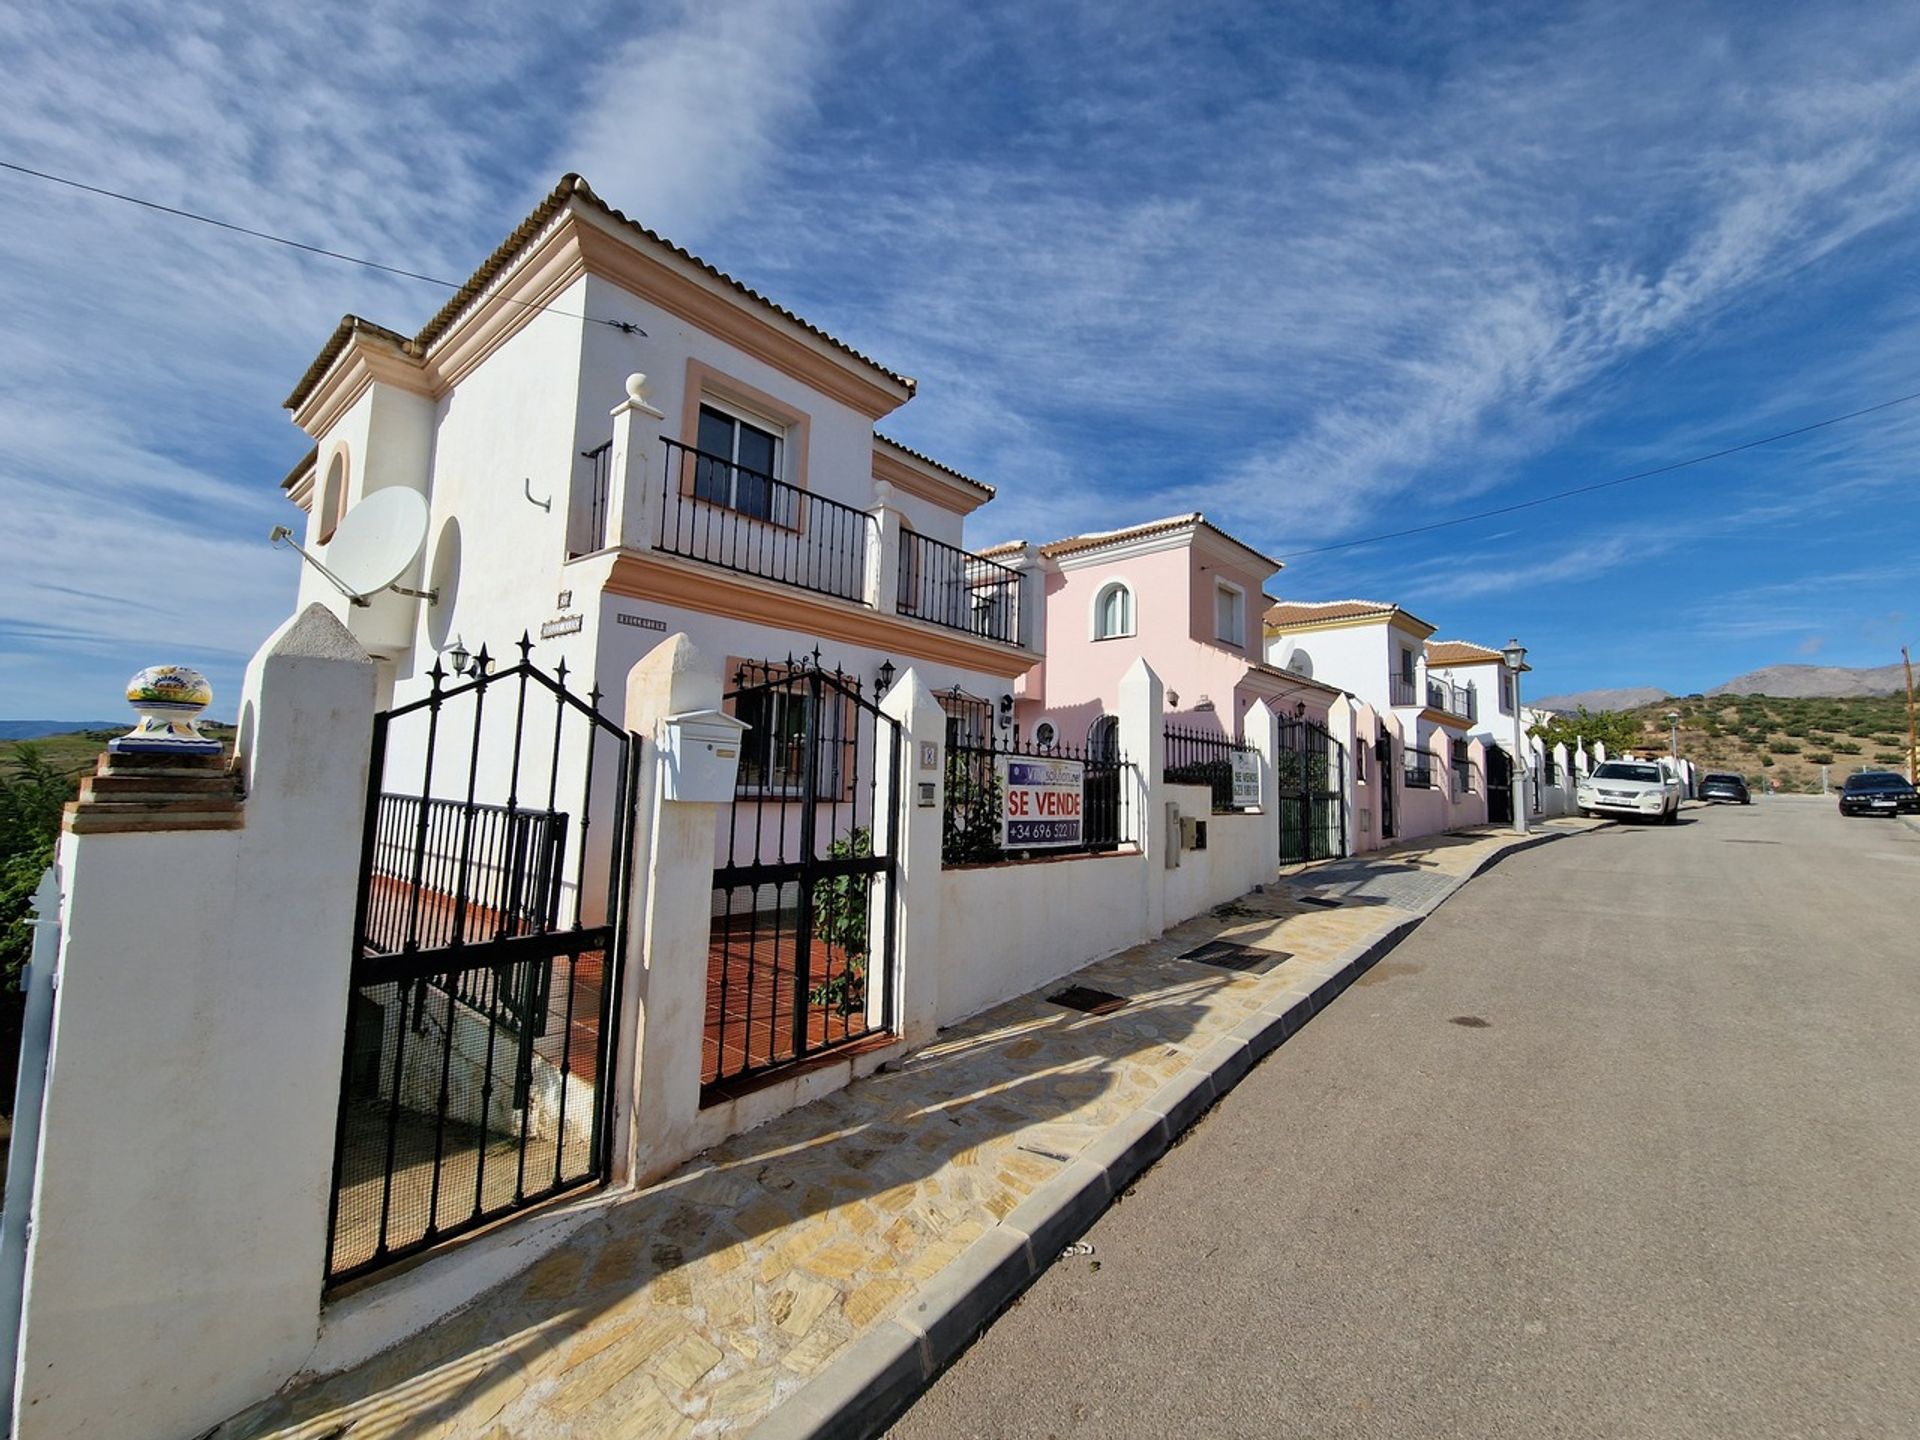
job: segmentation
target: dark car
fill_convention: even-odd
[[[1752,798],[1746,781],[1740,775],[1725,773],[1711,773],[1703,777],[1699,785],[1698,798],[1704,801],[1752,804]]]
[[[1904,778],[1894,772],[1862,772],[1848,777],[1839,798],[1839,810],[1842,815],[1884,814],[1891,816],[1903,812],[1920,814],[1920,793]]]

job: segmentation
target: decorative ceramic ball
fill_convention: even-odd
[[[127,682],[126,697],[141,719],[128,734],[110,742],[109,749],[117,753],[162,753],[219,754],[220,742],[202,734],[196,719],[212,703],[213,693],[205,675],[186,666],[161,665],[140,670]]]

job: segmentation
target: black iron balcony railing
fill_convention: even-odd
[[[1020,645],[1020,571],[921,534],[902,530],[896,595],[898,612],[943,626],[1009,644]]]
[[[610,461],[612,442],[608,441],[593,449],[580,452],[579,458],[587,463],[574,480],[576,502],[569,511],[568,554],[569,559],[602,549],[609,543],[606,532],[610,486]]]
[[[867,553],[875,538],[875,521],[868,513],[664,437],[666,456],[658,546],[661,551],[859,603],[865,599]]]
[[[1391,706],[1410,706],[1415,705],[1416,683],[1413,677],[1390,672],[1389,681],[1389,702]]]
[[[1477,720],[1477,693],[1473,686],[1454,684],[1446,680],[1429,677],[1426,684],[1427,706],[1438,711],[1472,720]]]

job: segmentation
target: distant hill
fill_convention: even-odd
[[[1756,670],[1710,688],[1708,694],[1766,695],[1788,698],[1817,697],[1866,697],[1905,693],[1905,671],[1901,664],[1870,668],[1850,668],[1801,665],[1777,665]]]
[[[1761,695],[1785,698],[1863,698],[1905,694],[1905,673],[1902,664],[1865,668],[1829,667],[1793,664],[1765,667],[1736,677],[1701,692],[1710,695]],[[1635,709],[1674,697],[1658,687],[1624,687],[1568,693],[1538,698],[1522,695],[1527,704],[1539,709],[1571,712],[1582,706],[1591,711]]]
[[[1593,712],[1627,710],[1655,703],[1668,698],[1667,692],[1656,687],[1629,687],[1609,689],[1599,689],[1535,699],[1522,694],[1522,703],[1533,708],[1571,713],[1582,707]]]
[[[76,721],[70,720],[0,720],[0,741],[30,739],[83,731],[111,730],[122,733],[131,726],[131,718],[115,720]]]

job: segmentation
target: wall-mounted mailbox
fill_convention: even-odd
[[[728,802],[733,799],[743,735],[751,726],[718,710],[702,710],[668,716],[660,724],[660,770],[661,798],[675,801]]]
[[[1208,821],[1201,819],[1182,815],[1180,819],[1181,837],[1181,848],[1188,850],[1198,851],[1207,849]]]

